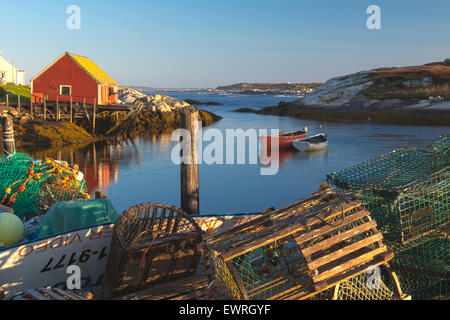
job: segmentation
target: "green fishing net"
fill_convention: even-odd
[[[2,200],[2,204],[13,208],[15,214],[21,218],[28,214],[32,214],[41,215],[46,213],[41,209],[48,209],[54,203],[66,200],[84,200],[89,198],[84,177],[79,173],[77,168],[70,168],[66,162],[53,160],[54,159],[36,160],[26,154],[20,153],[15,153],[10,155],[4,155],[0,157],[0,195]],[[49,190],[52,190],[53,194],[49,198]]]

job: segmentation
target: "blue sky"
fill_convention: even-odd
[[[19,2],[1,0],[0,28],[2,32],[0,49],[9,61],[13,56],[17,66],[25,70],[27,81],[65,51],[77,53],[90,57],[121,85],[131,85],[178,88],[212,87],[239,82],[307,82],[324,81],[332,77],[377,67],[413,65],[442,60],[450,55],[450,0],[411,1],[401,0],[372,1],[360,0],[270,0],[160,0],[96,1],[73,0],[23,0]],[[368,30],[366,8],[372,4],[380,6],[382,30]],[[81,10],[81,30],[68,30],[66,25],[68,5],[78,5]]]

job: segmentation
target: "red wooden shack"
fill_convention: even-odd
[[[66,52],[31,80],[31,90],[33,97],[33,102],[41,102],[45,93],[48,101],[54,101],[69,102],[71,97],[73,102],[92,104],[95,103],[101,105],[118,104],[118,84],[111,78],[89,58],[75,54]]]

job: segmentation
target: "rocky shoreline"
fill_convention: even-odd
[[[250,109],[238,109],[237,112],[252,112],[261,114],[287,116],[307,119],[329,121],[368,121],[376,123],[423,125],[437,125],[448,126],[450,122],[450,58],[444,61],[420,66],[393,68],[385,68],[363,71],[353,74],[333,78],[318,87],[312,92],[299,99],[289,103],[281,101],[277,107],[269,107],[259,111]]]
[[[95,134],[92,134],[92,124],[87,120],[78,120],[74,123],[32,120],[27,114],[20,114],[13,108],[2,107],[1,112],[6,113],[14,118],[14,133],[17,146],[38,146],[50,148],[68,146],[74,144],[83,144],[101,140],[124,140],[143,133],[157,133],[174,130],[179,127],[180,113],[189,103],[164,95],[156,95],[148,96],[130,88],[121,88],[119,92],[119,98],[121,102],[129,107],[129,111],[112,112],[104,111],[97,114]],[[205,127],[223,118],[210,112],[199,110],[199,118]]]
[[[325,110],[319,107],[315,108],[313,107],[305,108],[291,107],[290,105],[281,107],[268,107],[261,110],[256,110],[248,108],[237,109],[235,112],[245,112],[254,113],[262,115],[269,115],[284,116],[301,119],[331,122],[359,122],[383,124],[402,125],[416,125],[439,126],[449,126],[450,120],[450,112],[432,111],[386,111],[381,110],[373,111],[355,110],[351,111],[333,110]]]

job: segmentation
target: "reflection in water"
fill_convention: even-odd
[[[299,151],[294,153],[293,158],[295,160],[305,160],[322,161],[327,159],[328,155],[328,150],[326,149],[322,149],[324,150],[318,150],[314,151],[306,152]]]
[[[328,154],[328,150],[326,149],[314,151],[306,152],[299,151],[294,149],[287,150],[283,149],[279,151],[278,163],[280,168],[285,165],[293,161],[306,160],[320,160],[318,161],[326,160]],[[265,165],[271,161],[276,163],[277,159],[276,157],[272,159],[271,155],[271,151],[261,146],[259,153],[259,157],[260,163]]]
[[[154,134],[143,137],[139,136],[132,139],[119,142],[105,141],[99,141],[88,145],[80,146],[76,145],[54,150],[38,151],[31,147],[24,147],[18,150],[20,152],[25,152],[31,155],[36,159],[54,158],[52,159],[67,161],[71,167],[77,164],[85,176],[88,189],[92,196],[96,191],[101,191],[105,193],[110,185],[119,183],[119,163],[125,166],[141,165],[143,156],[143,151],[140,144],[145,144],[148,150],[169,150],[171,142],[170,140],[171,136],[168,132],[158,135]]]
[[[50,150],[43,152],[35,151],[26,149],[21,151],[29,153],[36,159],[54,158],[52,159],[67,161],[70,166],[78,165],[80,170],[84,173],[88,190],[92,195],[95,191],[107,189],[111,183],[118,183],[119,179],[119,161],[122,156],[134,157],[138,157],[137,148],[135,154],[122,155],[122,144],[112,144],[101,141],[84,146],[72,146],[58,150]]]

